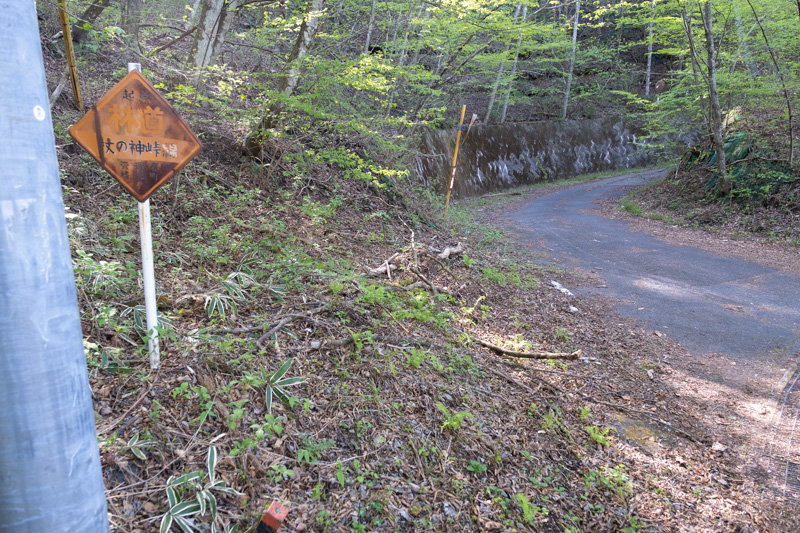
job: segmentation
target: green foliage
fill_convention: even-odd
[[[208,512],[211,517],[211,532],[218,532],[217,517],[217,501],[215,492],[237,496],[242,494],[229,486],[224,481],[217,478],[215,469],[219,459],[216,447],[211,446],[208,451],[206,466],[206,471],[195,471],[178,476],[172,476],[168,479],[166,490],[168,510],[162,517],[159,529],[160,533],[167,533],[175,523],[185,533],[189,533],[200,530],[190,518],[194,515],[205,516]],[[226,524],[223,531],[227,533],[233,533],[237,530],[237,526],[230,527]],[[182,499],[188,495],[190,499]]]
[[[291,358],[286,361],[274,372],[270,374],[265,369],[261,369],[255,374],[248,372],[242,379],[242,383],[252,387],[264,387],[265,403],[268,413],[271,413],[273,401],[273,396],[288,405],[290,404],[289,395],[285,388],[305,382],[307,378],[303,377],[284,378],[295,359]]]
[[[590,436],[591,440],[604,447],[608,447],[611,443],[611,439],[609,435],[614,429],[611,427],[605,428],[601,428],[596,426],[591,425],[584,428]]]
[[[526,495],[522,493],[514,494],[514,499],[519,505],[523,513],[523,519],[526,524],[533,526],[539,517],[546,517],[549,513],[546,508],[537,506],[530,503],[530,501]]]
[[[451,413],[447,407],[442,402],[437,402],[436,406],[442,413],[445,417],[445,421],[442,425],[442,429],[448,429],[454,431],[460,430],[463,424],[465,419],[473,420],[473,415],[468,411],[462,411],[455,413]]]
[[[474,475],[479,476],[487,471],[488,467],[483,463],[479,461],[475,460],[471,460],[469,465],[466,468],[466,470],[473,473]]]

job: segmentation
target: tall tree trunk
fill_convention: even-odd
[[[227,35],[233,23],[239,8],[242,4],[243,0],[229,0],[219,15],[216,31],[207,62],[206,66],[215,63],[221,52]]]
[[[505,92],[505,98],[501,114],[500,124],[504,123],[506,118],[509,101],[514,79],[515,78],[522,38],[522,32],[520,32],[517,43],[515,55],[510,77]],[[522,18],[520,24],[524,24],[527,17],[527,4],[523,8]]]
[[[369,53],[369,48],[371,43],[371,39],[374,26],[375,13],[377,4],[377,0],[373,0],[372,2],[369,21],[368,25],[366,38],[364,47],[363,52],[365,55]]]
[[[212,64],[221,51],[226,36],[233,22],[236,12],[242,3],[242,0],[196,0],[191,23],[197,27],[190,54],[190,58],[193,66],[197,68],[204,68]]]
[[[493,85],[488,104],[486,116],[484,121],[487,125],[489,123],[496,96],[504,71],[506,58],[510,49],[510,42],[505,47],[504,53]],[[514,13],[513,21],[515,24],[521,9],[521,4],[518,4]]]
[[[291,96],[299,83],[302,63],[308,51],[318,28],[323,12],[325,0],[312,0],[312,4],[301,25],[295,43],[284,68],[283,74],[278,83],[278,90],[287,97]],[[261,156],[261,149],[264,139],[264,132],[275,127],[283,110],[283,103],[277,102],[269,106],[256,127],[245,140],[244,147],[245,153],[253,157]]]
[[[707,135],[712,136],[712,127],[711,118],[707,112],[706,108],[704,95],[705,91],[701,86],[699,75],[703,75],[699,63],[697,48],[696,49],[691,15],[687,11],[683,5],[681,5],[682,18],[685,30],[688,40],[692,70],[696,90],[699,95],[700,108],[707,130]]]
[[[717,164],[719,176],[718,181],[718,189],[721,195],[726,196],[731,192],[731,184],[727,176],[726,161],[724,149],[724,142],[722,132],[722,118],[716,76],[716,53],[715,49],[711,0],[706,0],[704,7],[705,13],[701,13],[706,39],[708,78],[708,83],[712,122],[712,135],[717,157]]]
[[[143,5],[143,0],[123,0],[122,7],[121,26],[125,33],[125,40],[129,47],[137,54],[141,54],[139,42],[139,29],[141,22],[141,17]]]
[[[581,5],[581,0],[577,0],[576,6],[572,42],[572,52],[569,67],[564,100],[561,115],[561,121],[566,119],[570,95],[572,81],[576,57],[577,43],[577,38]]]
[[[786,82],[782,69],[780,67],[773,49],[770,45],[767,35],[755,9],[750,0],[747,0],[747,2],[753,12],[756,22],[762,33],[764,41],[780,80],[788,114],[789,144],[789,150],[790,154],[789,159],[790,166],[794,164],[794,142],[793,119],[793,112],[790,95],[787,89]]]
[[[81,41],[86,34],[87,30],[82,29],[85,24],[94,25],[96,20],[106,7],[108,7],[110,0],[96,0],[89,5],[81,15],[77,17],[77,22],[73,25],[72,32],[73,41],[77,43]]]
[[[651,15],[648,34],[648,52],[646,73],[645,96],[649,96],[650,92],[653,48],[653,34],[655,11],[655,0],[651,0]]]

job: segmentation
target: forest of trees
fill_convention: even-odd
[[[452,126],[463,103],[487,124],[521,121],[591,118],[609,114],[636,115],[656,134],[704,125],[709,137],[718,147],[734,121],[754,124],[781,158],[792,164],[795,156],[794,105],[800,83],[800,0],[558,0],[529,2],[425,0],[314,0],[301,2],[252,0],[196,0],[192,6],[167,1],[97,0],[73,4],[75,37],[84,52],[102,48],[104,40],[121,38],[131,49],[131,58],[146,57],[146,67],[176,73],[174,64],[182,65],[173,100],[200,98],[220,109],[240,108],[247,153],[259,156],[262,143],[298,120],[327,121],[340,128],[379,133],[406,132],[414,125]],[[725,159],[717,161],[725,185]]]

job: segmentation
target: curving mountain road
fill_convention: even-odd
[[[578,185],[535,199],[514,213],[506,214],[507,225],[522,241],[546,244],[555,260],[567,266],[596,272],[605,281],[597,286],[576,290],[579,295],[598,294],[618,300],[617,310],[620,314],[638,319],[647,327],[664,332],[696,355],[719,353],[735,359],[764,361],[774,354],[800,352],[800,278],[753,262],[720,257],[696,248],[668,244],[650,235],[632,231],[624,221],[606,219],[593,213],[597,200],[620,196],[664,175],[662,170],[633,173]]]

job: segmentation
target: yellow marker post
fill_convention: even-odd
[[[65,50],[69,69],[70,78],[74,95],[80,112],[84,110],[78,82],[76,65],[68,13],[66,0],[59,0],[59,12],[65,46]]]
[[[466,105],[463,105],[462,108],[456,142],[453,159],[448,190],[446,196],[444,215],[446,219],[448,210],[450,197],[454,184],[456,165],[460,144],[462,131],[466,108]]]

